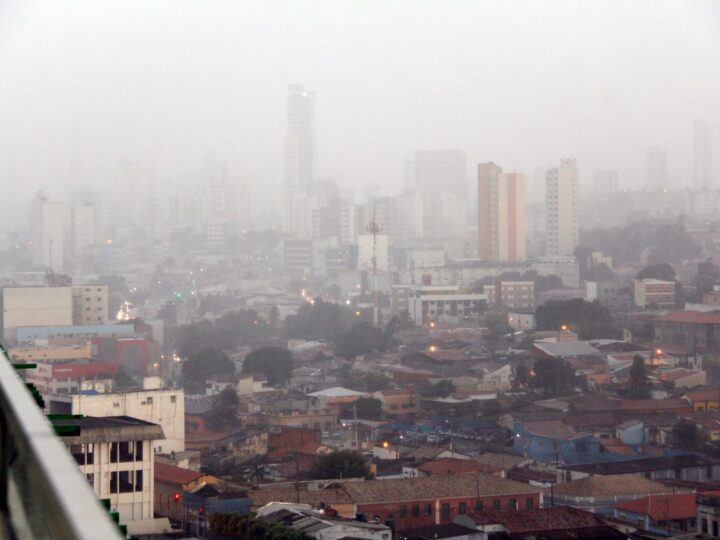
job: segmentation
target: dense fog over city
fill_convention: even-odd
[[[0,13],[0,183],[19,202],[39,188],[59,196],[72,187],[105,188],[114,184],[121,160],[137,161],[162,189],[195,181],[204,156],[212,151],[266,203],[282,194],[287,84],[301,83],[317,92],[318,174],[362,194],[363,187],[376,184],[379,195],[393,195],[402,188],[402,164],[417,149],[460,149],[471,162],[493,160],[529,175],[529,192],[535,200],[543,193],[531,176],[563,156],[578,158],[581,186],[590,186],[595,170],[618,169],[622,187],[643,186],[645,149],[654,145],[668,150],[668,171],[673,184],[689,185],[692,166],[692,122],[699,117],[720,128],[719,7],[716,2],[521,2],[407,2],[389,2],[119,2],[2,2]]]
[[[627,540],[720,538],[720,0],[233,0],[0,0],[0,537],[69,540],[126,539],[363,540]]]

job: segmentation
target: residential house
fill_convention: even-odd
[[[651,495],[633,500],[619,503],[615,507],[614,517],[638,525],[644,530],[657,534],[670,536],[674,534],[691,532],[696,530],[697,509],[695,492]]]

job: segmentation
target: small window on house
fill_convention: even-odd
[[[407,506],[403,505],[400,506],[399,514],[401,518],[406,518],[407,516]]]
[[[427,516],[431,516],[433,512],[432,506],[433,505],[428,503],[428,504],[425,505],[425,515]]]
[[[517,501],[516,499],[512,498],[510,499],[509,500],[509,509],[515,510],[518,508]]]
[[[499,510],[500,508],[500,500],[498,499],[494,499],[492,502],[492,506],[493,510]]]
[[[534,500],[532,497],[528,497],[527,499],[526,497],[526,509],[532,509],[534,506]]]
[[[460,502],[459,505],[459,514],[467,514],[467,503],[465,502]]]
[[[449,503],[443,503],[441,506],[441,520],[446,522],[449,521],[450,517],[450,507]]]
[[[173,394],[170,398],[170,402],[172,403],[176,403],[176,396],[174,395]]]
[[[412,506],[412,516],[414,517],[418,517],[420,514],[420,508],[418,504],[416,504]]]
[[[147,399],[147,403],[148,405],[153,404],[153,397],[148,397]]]
[[[474,505],[474,509],[476,512],[480,512],[483,511],[484,505],[483,501],[481,500],[476,500]]]

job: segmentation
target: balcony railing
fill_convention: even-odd
[[[120,531],[96,497],[71,456],[36,403],[2,349],[0,347],[0,538],[21,539],[118,540],[122,538]]]

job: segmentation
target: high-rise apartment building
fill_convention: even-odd
[[[503,173],[501,167],[491,162],[478,164],[478,254],[481,259],[488,260],[522,261],[526,259],[525,238],[525,179],[522,173]]]
[[[578,193],[578,172],[576,159],[562,159],[559,167],[549,169],[546,174],[546,251],[548,256],[572,256],[579,242]]]
[[[697,119],[694,124],[694,168],[693,185],[696,190],[706,190],[711,189],[713,184],[711,162],[711,136],[709,128],[706,122],[701,119]]]
[[[55,272],[62,272],[64,264],[64,242],[63,205],[58,201],[50,200],[44,193],[39,192],[34,199],[32,204],[31,219],[33,265],[49,269]]]
[[[646,153],[646,184],[649,189],[664,189],[667,185],[667,152],[657,147],[649,147]]]
[[[316,180],[317,170],[317,141],[315,131],[315,93],[306,89],[300,84],[289,85],[289,90],[287,106],[287,133],[285,141],[285,186],[288,203],[286,225],[292,230],[293,215],[292,200],[297,194],[306,194]]]
[[[458,150],[419,150],[415,152],[414,166],[415,176],[414,174],[415,186],[423,201],[424,233],[433,236],[450,236],[455,233],[448,231],[448,224],[438,212],[438,203],[440,194],[445,193],[453,194],[458,200],[463,201],[466,194],[465,186],[466,180],[466,159],[464,153]]]
[[[72,220],[71,226],[72,238],[72,248],[76,254],[95,243],[95,225],[96,219],[94,206],[90,204],[81,204],[73,207],[71,216]]]

